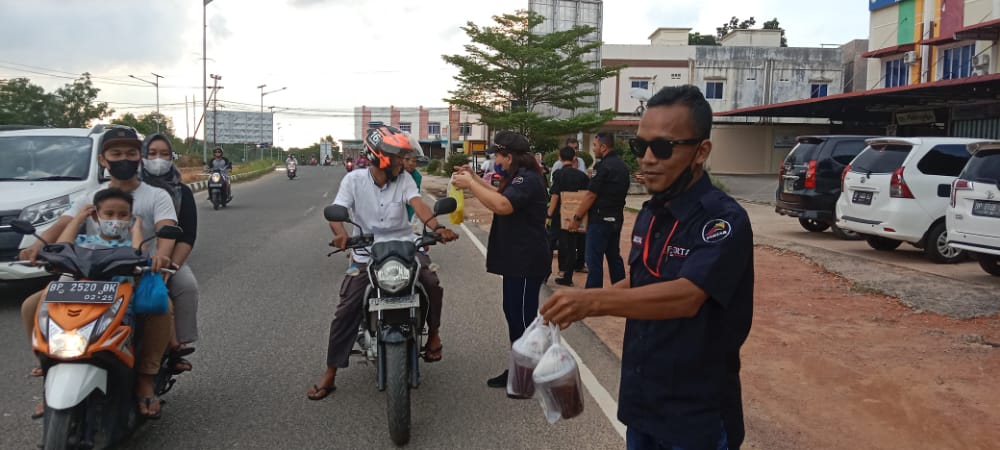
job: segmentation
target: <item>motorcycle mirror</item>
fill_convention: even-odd
[[[183,230],[177,226],[168,225],[160,228],[156,233],[156,237],[159,238],[175,240],[181,238],[183,235]]]
[[[435,216],[452,213],[457,209],[457,202],[454,198],[446,197],[447,198],[442,198],[436,201],[433,208],[433,212]]]
[[[340,205],[331,205],[324,208],[324,216],[327,221],[334,222],[350,222],[350,215],[348,209]]]
[[[10,227],[14,229],[18,233],[24,235],[34,235],[36,232],[36,228],[28,222],[23,220],[14,220],[10,223]]]

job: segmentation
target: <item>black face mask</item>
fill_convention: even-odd
[[[139,159],[134,161],[125,159],[124,160],[112,161],[107,161],[108,165],[108,171],[113,178],[120,180],[129,180],[137,176],[140,163]]]
[[[664,191],[653,195],[653,200],[655,204],[663,205],[673,200],[685,191],[692,180],[694,176],[692,166],[690,163],[673,183]],[[691,163],[693,163],[698,154],[696,154],[691,158]]]

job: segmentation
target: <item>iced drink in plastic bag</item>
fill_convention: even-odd
[[[577,362],[569,351],[561,345],[557,325],[550,324],[552,344],[539,361],[533,372],[533,380],[540,397],[541,403],[547,419],[550,423],[554,423],[561,419],[569,419],[580,415],[584,410],[582,387]]]
[[[464,194],[462,190],[455,187],[453,183],[449,183],[448,188],[447,195],[456,200],[457,206],[454,212],[450,213],[449,218],[451,223],[455,225],[459,225],[463,223],[464,219]]]
[[[551,334],[543,324],[540,315],[527,328],[521,338],[515,341],[512,346],[507,389],[507,394],[513,397],[524,398],[531,398],[534,394],[535,388],[532,376],[535,367],[551,344]]]

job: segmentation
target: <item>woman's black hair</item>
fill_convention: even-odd
[[[542,174],[543,172],[542,168],[533,154],[525,152],[511,152],[506,154],[511,156],[512,160],[510,166],[507,170],[507,174],[500,182],[498,191],[502,193],[509,185],[512,180],[516,177],[518,172],[522,168]]]
[[[131,212],[134,203],[134,199],[132,195],[118,188],[109,188],[98,191],[94,196],[93,205],[99,210],[101,203],[109,199],[120,199],[125,201],[129,204],[129,208]]]

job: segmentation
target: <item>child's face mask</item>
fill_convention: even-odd
[[[101,233],[108,237],[121,238],[128,232],[131,226],[131,220],[112,220],[98,219],[98,221]]]

